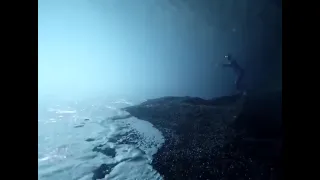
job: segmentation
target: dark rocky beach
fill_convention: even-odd
[[[274,92],[238,94],[208,100],[192,97],[166,97],[148,100],[138,105],[127,107],[123,109],[136,118],[148,121],[163,133],[165,139],[165,143],[154,156],[152,166],[167,180],[177,179],[207,179],[236,180],[240,179],[261,180],[269,180],[282,179],[282,168],[281,163],[282,141],[283,137],[282,130],[281,104],[282,91],[272,91]]]

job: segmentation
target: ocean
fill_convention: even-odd
[[[152,157],[163,144],[164,139],[160,131],[156,129],[148,122],[132,117],[122,119],[120,118],[110,118],[115,116],[120,117],[128,117],[127,113],[121,110],[121,108],[139,103],[130,101],[126,99],[97,97],[98,98],[77,99],[77,100],[39,99],[38,106],[38,180],[88,180],[97,179],[120,180],[134,180],[139,179],[158,180],[162,179],[159,173],[150,165],[152,161]]]

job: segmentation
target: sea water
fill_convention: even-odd
[[[39,180],[80,180],[93,179],[94,171],[103,164],[110,165],[110,170],[102,179],[130,180],[139,179],[162,179],[158,172],[150,165],[152,161],[152,157],[162,145],[164,141],[163,135],[148,122],[133,117],[122,119],[113,120],[109,117],[117,116],[119,117],[128,115],[121,108],[135,104],[125,99],[111,99],[98,97],[78,100],[47,100],[39,101],[38,106],[38,176]],[[95,151],[99,147],[106,147],[113,153],[106,153]]]

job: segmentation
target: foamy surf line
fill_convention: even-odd
[[[164,139],[160,131],[156,130],[151,123],[132,117],[129,117],[127,113],[116,108],[107,108],[114,111],[112,114],[118,117],[125,116],[123,119],[112,118],[112,116],[104,120],[97,120],[96,122],[94,117],[89,117],[91,121],[87,121],[79,128],[70,127],[74,134],[83,135],[82,141],[78,139],[67,145],[69,150],[67,154],[62,151],[55,151],[55,154],[51,152],[46,155],[39,157],[38,161],[39,165],[39,179],[47,180],[60,179],[79,179],[83,180],[88,179],[118,179],[116,180],[126,179],[130,180],[137,179],[151,179],[159,180],[163,178],[151,167],[152,157],[162,145],[164,143]],[[55,109],[57,116],[64,114],[77,114],[77,110],[71,110]],[[121,101],[128,105],[127,101]],[[64,122],[60,120],[58,123]]]
[[[153,125],[148,122],[132,117],[128,118],[115,120],[105,120],[108,122],[102,122],[102,124],[112,121],[117,124],[116,129],[117,130],[113,129],[112,133],[108,136],[109,142],[114,142],[114,146],[116,153],[114,159],[118,164],[112,168],[109,174],[106,174],[104,178],[107,179],[150,179],[150,180],[154,179],[158,180],[162,179],[159,173],[154,170],[151,165],[152,157],[162,145],[164,143],[164,139],[160,131],[154,128]],[[95,147],[99,147],[105,146],[100,150],[104,151],[109,150],[109,154],[111,145],[103,146],[107,144],[102,143]],[[100,169],[107,169],[107,165]],[[117,141],[112,137],[118,137]]]

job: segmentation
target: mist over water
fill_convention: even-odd
[[[270,84],[279,84],[281,77],[281,12],[269,9],[277,9],[276,4],[268,0],[259,3],[247,0],[245,4],[230,0],[226,1],[190,1],[152,0],[148,1],[112,0],[39,0],[39,50],[39,94],[56,94],[81,95],[102,92],[106,94],[123,94],[153,96],[172,95],[210,97],[230,94],[233,90],[234,75],[230,71],[215,67],[217,63],[222,63],[224,54],[231,53],[246,70],[246,80],[254,87]],[[268,74],[272,74],[272,80],[268,79]]]
[[[274,11],[272,17],[260,12],[263,3],[241,3],[231,0],[211,1],[201,0],[197,1],[147,0],[38,0],[38,67],[39,153],[39,179],[91,179],[93,170],[103,163],[119,163],[109,175],[110,179],[142,178],[131,172],[121,172],[121,169],[136,167],[149,172],[139,172],[145,174],[147,179],[157,179],[161,177],[148,165],[153,155],[138,142],[143,142],[157,149],[162,144],[161,135],[157,130],[137,119],[130,119],[122,122],[104,121],[109,117],[123,113],[120,108],[141,102],[146,99],[164,96],[195,96],[205,98],[210,98],[234,93],[234,75],[232,71],[217,67],[217,64],[224,61],[223,56],[231,52],[240,65],[246,69],[246,82],[249,88],[277,86],[281,83],[281,60],[281,43],[275,47],[281,37],[281,29],[275,27],[281,21],[275,21],[278,11]],[[108,142],[113,138],[126,137],[125,133],[131,131],[146,135],[141,139],[137,139],[134,145],[123,146],[116,142]],[[107,143],[118,152],[114,159],[91,151],[100,144]],[[150,145],[148,138],[157,136],[158,145]],[[84,140],[90,137],[100,140],[90,144]],[[275,6],[271,1],[265,0],[264,5]],[[87,117],[91,121],[83,123]],[[127,149],[121,154],[121,149]],[[135,162],[136,154],[139,160]]]
[[[231,49],[223,49],[227,44],[227,40],[221,37],[222,33],[217,29],[203,20],[187,8],[173,6],[169,0],[134,1],[126,0],[119,1],[111,0],[104,1],[100,0],[39,0],[39,94],[50,94],[69,95],[97,93],[113,94],[123,94],[153,96],[159,96],[170,95],[210,97],[228,94],[233,85],[233,77],[232,72],[225,72],[215,67],[216,63],[223,61],[224,54],[228,53]],[[241,44],[239,37],[231,30],[227,31]]]

